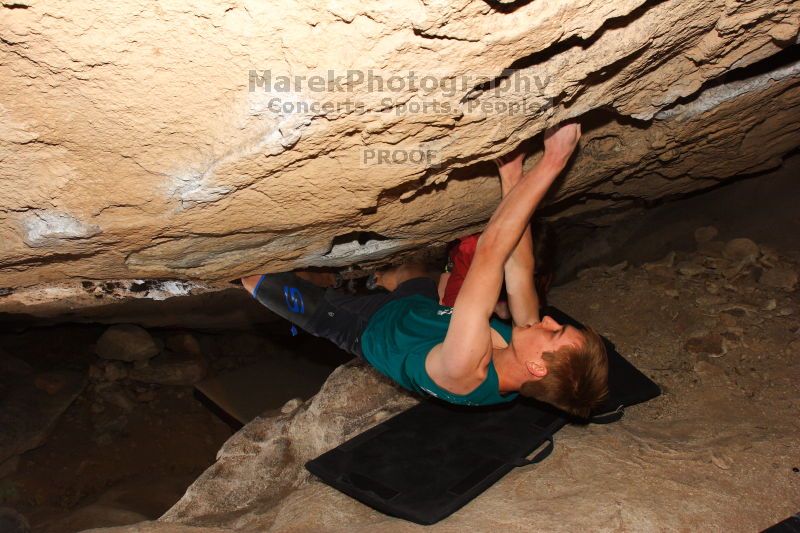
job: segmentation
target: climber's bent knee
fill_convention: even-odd
[[[325,290],[303,279],[291,272],[260,275],[254,283],[251,276],[248,280],[252,288],[251,295],[263,305],[275,313],[303,328],[310,320],[317,311],[323,300]]]
[[[262,275],[254,275],[252,276],[241,277],[241,281],[243,286],[247,292],[253,295],[260,279],[262,278]]]

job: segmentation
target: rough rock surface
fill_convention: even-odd
[[[800,428],[796,387],[800,374],[800,330],[796,327],[800,304],[798,295],[758,283],[757,270],[776,259],[796,267],[800,256],[782,257],[762,246],[759,256],[732,278],[725,275],[735,262],[716,252],[672,253],[666,260],[640,266],[621,265],[588,270],[576,281],[554,289],[551,300],[611,338],[623,354],[664,388],[662,397],[628,410],[622,421],[610,425],[568,426],[558,433],[555,452],[542,464],[513,471],[467,506],[439,524],[425,528],[379,514],[314,479],[302,468],[305,461],[415,402],[364,366],[350,364],[337,369],[317,396],[306,403],[290,402],[278,416],[256,419],[231,438],[219,452],[217,462],[191,486],[184,497],[157,522],[101,531],[112,533],[153,533],[190,525],[202,533],[223,529],[242,531],[531,531],[693,531],[702,530],[759,531],[795,512],[800,492]],[[696,264],[700,270],[690,277],[679,273],[679,265]]]
[[[218,290],[197,287],[185,293],[170,294],[161,299],[161,291],[155,292],[159,299],[153,298],[153,292],[148,290],[141,292],[131,291],[129,287],[136,284],[117,282],[104,282],[104,286],[114,284],[119,286],[97,292],[86,290],[85,283],[76,280],[46,285],[39,285],[15,291],[4,299],[0,297],[0,312],[7,312],[7,322],[43,325],[65,322],[100,323],[108,324],[125,323],[134,323],[146,328],[161,327],[179,327],[221,329],[248,327],[253,324],[267,324],[276,320],[276,315],[265,311],[240,285]]]
[[[368,428],[416,403],[416,400],[407,395],[365,366],[344,365],[334,372],[318,394],[306,404],[296,401],[288,402],[278,417],[260,418],[249,424],[228,441],[219,452],[217,462],[200,477],[187,491],[187,495],[166,514],[168,522],[194,522],[205,523],[205,516],[213,523],[218,514],[234,516],[252,506],[266,510],[277,504],[288,494],[308,481],[308,473],[301,467],[305,462]],[[256,470],[254,464],[260,465]]]
[[[373,2],[269,3],[246,1],[184,0],[161,6],[133,0],[85,5],[62,1],[22,0],[0,5],[0,244],[0,292],[71,279],[175,279],[220,282],[249,273],[308,265],[329,266],[376,260],[469,231],[485,222],[500,192],[489,161],[557,121],[579,117],[587,131],[573,168],[551,199],[551,217],[581,215],[685,193],[741,173],[755,173],[779,165],[783,155],[797,147],[800,88],[797,46],[800,6],[795,0],[617,1],[517,2],[500,10],[478,0]],[[419,150],[431,155],[418,164],[374,164],[367,156],[377,150]],[[336,78],[356,71],[351,84],[310,78],[331,71]],[[277,80],[288,75],[308,78],[285,89]],[[385,87],[368,86],[369,77],[383,76]],[[405,75],[405,83],[388,84],[392,74]],[[420,81],[425,75],[438,81],[435,88]],[[372,232],[359,242],[356,232]]]

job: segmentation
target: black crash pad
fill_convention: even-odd
[[[800,533],[800,513],[798,513],[764,530],[762,533]]]
[[[383,513],[422,524],[433,524],[448,516],[477,496],[515,467],[529,465],[543,460],[553,450],[553,434],[570,421],[568,415],[548,405],[524,397],[509,404],[485,407],[463,407],[429,399],[357,436],[307,463],[306,468],[327,484]],[[661,394],[659,387],[620,355],[609,341],[604,339],[609,357],[609,397],[592,418],[592,422],[606,423],[621,419],[625,407],[649,400]],[[547,308],[542,311],[560,322],[580,326],[576,321],[554,308]]]

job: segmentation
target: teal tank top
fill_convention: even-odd
[[[361,337],[362,351],[366,360],[380,372],[409,391],[433,396],[453,404],[470,405],[488,405],[509,402],[517,397],[518,393],[500,394],[498,377],[493,362],[489,362],[487,377],[474,391],[464,395],[452,393],[440,387],[429,377],[425,368],[425,361],[430,350],[445,339],[453,308],[442,306],[431,299],[420,295],[414,295],[395,300],[383,306],[373,315]],[[489,324],[510,344],[512,328],[506,323],[493,317]]]

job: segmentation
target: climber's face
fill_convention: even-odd
[[[557,353],[561,348],[572,346],[576,348],[582,345],[584,341],[583,334],[575,327],[561,324],[549,316],[545,316],[540,322],[525,326],[515,326],[512,331],[512,342],[517,360],[526,367],[532,379],[542,379],[547,373],[547,363],[542,356],[546,353]]]

